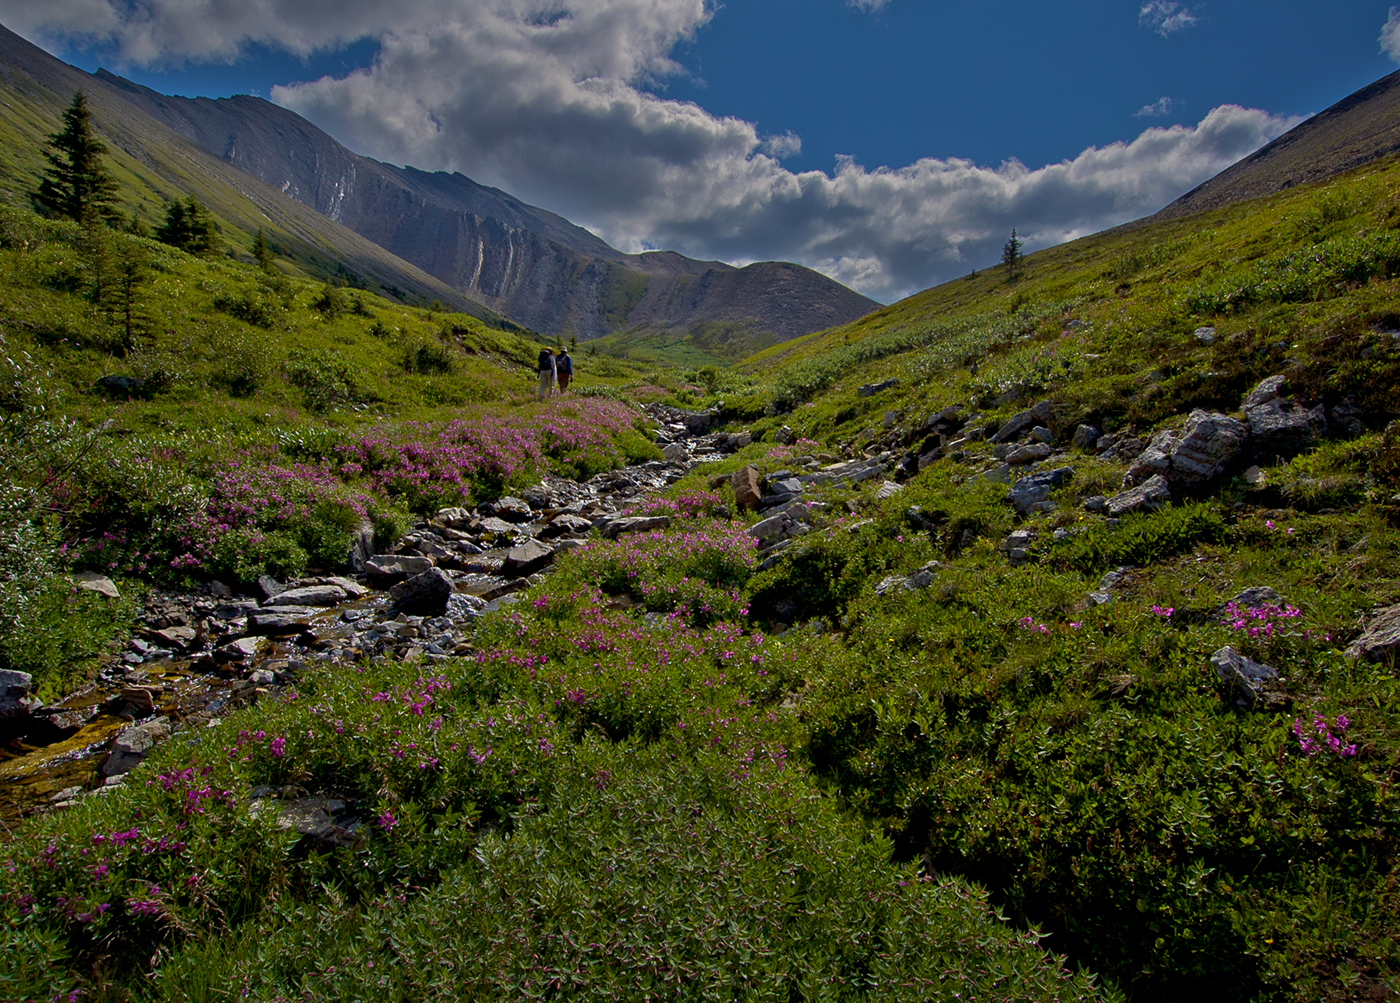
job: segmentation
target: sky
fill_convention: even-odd
[[[359,154],[429,170],[455,170],[582,224],[623,250],[669,249],[740,264],[769,259],[800,261],[884,303],[995,262],[1013,226],[1030,251],[1148,215],[1316,112],[1390,72],[1400,63],[1400,9],[1370,0],[1082,0],[1078,2],[897,0],[249,0],[0,0],[0,23],[89,71],[101,65],[162,92],[211,97],[255,93],[302,114]]]

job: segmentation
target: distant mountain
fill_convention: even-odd
[[[684,330],[717,323],[742,326],[769,344],[854,320],[880,305],[810,269],[787,263],[763,262],[742,268],[668,252],[628,255],[561,217],[455,173],[432,173],[389,165],[355,154],[297,114],[250,95],[223,99],[169,97],[101,70],[95,76],[107,87],[221,161],[242,170],[414,264],[465,295],[538,332],[589,339],[626,331]]]
[[[262,227],[278,254],[310,277],[345,279],[401,301],[427,303],[437,299],[448,308],[470,313],[499,326],[513,326],[484,305],[364,237],[214,157],[130,102],[129,93],[113,85],[111,77],[90,75],[59,60],[0,26],[0,188],[9,188],[11,199],[25,204],[44,166],[42,151],[47,136],[61,127],[61,113],[79,88],[87,94],[96,129],[109,147],[108,163],[121,188],[124,209],[143,213],[148,223],[159,222],[164,201],[192,193],[211,208],[217,220],[239,232],[224,232],[224,241],[247,249],[253,232]]]
[[[1302,123],[1269,144],[1194,189],[1142,222],[1179,218],[1237,202],[1268,196],[1297,185],[1321,182],[1400,150],[1400,70],[1358,91]]]

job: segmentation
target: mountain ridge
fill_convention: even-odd
[[[245,95],[222,99],[172,97],[99,69],[96,77],[207,153],[254,176],[409,261],[448,284],[518,322],[543,333],[590,339],[631,330],[683,329],[711,322],[738,323],[782,341],[864,316],[881,305],[812,270],[786,262],[760,262],[743,267],[692,259],[673,251],[625,254],[569,220],[458,174],[389,165],[352,152],[308,120],[263,99]]]

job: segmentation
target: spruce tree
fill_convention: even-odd
[[[64,129],[48,138],[51,149],[44,153],[50,164],[34,196],[36,204],[50,216],[80,221],[89,216],[111,219],[117,216],[112,206],[117,187],[102,165],[101,159],[107,148],[93,133],[90,113],[84,93],[79,89],[64,114]]]
[[[256,233],[252,250],[253,256],[257,264],[264,272],[272,273],[274,265],[274,254],[264,235],[262,228],[259,228]]]
[[[166,219],[154,234],[158,240],[194,255],[207,255],[212,252],[214,245],[215,228],[206,208],[192,195],[184,200],[175,200],[166,207]]]
[[[1014,227],[1009,239],[1003,248],[1002,259],[1008,270],[1008,280],[1014,278],[1016,268],[1020,263],[1023,257],[1022,244],[1017,235],[1017,231]]]

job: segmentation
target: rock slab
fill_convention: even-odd
[[[1400,652],[1400,603],[1381,610],[1377,616],[1368,624],[1362,635],[1347,648],[1346,656],[1353,659],[1363,658],[1373,661],[1381,661]]]
[[[390,596],[400,611],[411,614],[440,616],[446,611],[449,599],[455,590],[450,577],[439,568],[433,568],[397,584],[390,589]]]

